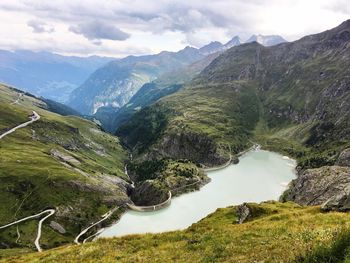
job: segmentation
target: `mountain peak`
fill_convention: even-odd
[[[206,54],[211,54],[216,52],[222,49],[223,48],[223,44],[217,41],[213,41],[208,44],[204,46],[199,49],[201,53]]]
[[[234,46],[240,45],[242,43],[240,38],[239,36],[235,36],[223,46],[227,47],[225,48],[230,48]]]
[[[253,34],[245,43],[257,42],[265,46],[271,46],[279,44],[284,42],[288,42],[285,39],[278,35],[265,35],[257,34],[259,35]]]

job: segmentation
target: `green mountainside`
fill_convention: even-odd
[[[285,43],[270,47],[265,47],[255,42],[234,47],[223,53],[211,63],[190,83],[177,92],[136,113],[132,118],[118,129],[117,133],[130,148],[149,159],[166,157],[176,159],[185,158],[208,166],[226,162],[229,151],[236,153],[254,141],[258,141],[267,147],[286,152],[297,158],[302,167],[315,167],[334,164],[339,153],[349,145],[350,133],[350,80],[348,74],[350,59],[349,47],[350,35],[350,20],[335,28],[316,35],[307,36],[295,42]],[[142,130],[154,139],[137,142],[133,139],[136,130]],[[149,148],[144,152],[145,147]]]
[[[72,242],[74,238],[80,231],[116,205],[125,203],[128,199],[126,192],[127,179],[124,173],[124,162],[127,157],[117,138],[101,131],[96,124],[74,116],[64,116],[48,111],[53,105],[8,87],[0,85],[0,134],[26,121],[33,110],[37,112],[41,118],[37,121],[6,136],[0,140],[0,200],[2,200],[0,208],[0,226],[30,215],[36,214],[48,208],[55,208],[56,212],[48,221],[57,223],[65,230],[60,233],[47,224],[43,225],[43,235],[41,239],[41,244],[43,248],[56,246],[63,243]],[[17,247],[32,249],[37,229],[37,218],[20,224],[15,226],[0,230],[0,248]],[[17,230],[20,234],[18,240]]]

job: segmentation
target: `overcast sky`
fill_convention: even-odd
[[[12,50],[21,49],[28,49],[38,51],[47,51],[72,55],[101,55],[117,57],[155,53],[165,50],[175,51],[189,45],[198,47],[215,40],[225,42],[237,34],[244,40],[252,34],[278,34],[290,41],[295,40],[305,35],[319,32],[336,26],[345,20],[350,18],[350,5],[349,0],[203,0],[27,0],[0,0],[0,49]]]

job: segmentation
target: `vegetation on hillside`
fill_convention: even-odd
[[[333,243],[341,233],[349,230],[350,215],[345,213],[321,213],[319,207],[301,207],[292,203],[265,202],[259,205],[255,204],[248,204],[252,211],[252,217],[242,224],[236,224],[237,216],[235,207],[222,208],[185,230],[158,234],[134,235],[110,239],[100,239],[96,241],[82,246],[67,246],[45,252],[14,257],[8,260],[19,262],[73,262],[79,261],[90,262],[102,261],[107,262],[229,262],[294,262],[298,260],[302,262],[336,262],[334,261],[313,261],[308,259],[324,259],[339,258],[345,254],[344,244],[348,247],[348,238],[337,243]],[[327,248],[320,253],[320,247]]]
[[[56,208],[56,213],[43,227],[43,234],[41,242],[43,248],[51,247],[72,241],[82,228],[87,226],[113,207],[124,202],[128,199],[121,179],[128,180],[124,173],[124,163],[126,155],[117,138],[101,131],[96,124],[73,116],[64,117],[43,109],[48,107],[45,102],[27,95],[19,96],[19,92],[4,86],[0,86],[0,129],[1,133],[22,123],[28,121],[28,117],[34,109],[41,117],[39,120],[6,136],[0,140],[0,199],[4,201],[0,207],[0,225],[4,225],[21,218],[38,213],[48,208]],[[17,247],[25,247],[30,249],[34,247],[33,241],[36,236],[38,220],[34,219],[20,224],[0,231],[0,248]],[[50,221],[56,221],[65,229],[65,233],[60,233],[49,226]]]

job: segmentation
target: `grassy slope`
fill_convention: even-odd
[[[112,186],[101,179],[106,174],[126,179],[123,170],[123,164],[126,156],[118,142],[117,138],[102,132],[94,123],[72,116],[63,117],[59,115],[42,109],[37,106],[44,106],[42,101],[28,96],[23,96],[18,104],[10,105],[18,96],[17,92],[4,86],[0,86],[0,130],[6,130],[28,120],[27,115],[33,110],[37,111],[41,117],[40,120],[5,137],[0,142],[0,176],[1,180],[0,189],[0,200],[7,200],[0,205],[0,226],[26,216],[37,213],[49,207],[61,208],[61,213],[50,218],[58,222],[66,228],[67,234],[62,235],[48,227],[46,222],[44,226],[42,241],[43,247],[51,246],[70,241],[79,230],[98,218],[110,208],[111,204],[105,201],[106,198],[112,198],[123,201],[127,198],[124,190],[116,186]],[[16,246],[32,248],[37,229],[37,220],[18,225],[22,237],[16,245],[16,227],[11,227],[0,232],[0,243]],[[72,168],[67,168],[49,154],[53,148],[80,161],[80,164],[72,164]],[[89,175],[85,176],[78,172],[74,171],[73,167],[77,168]],[[63,209],[68,209],[69,215],[64,214]]]
[[[133,235],[120,238],[104,239],[81,246],[67,246],[43,252],[15,257],[7,262],[108,262],[253,262],[288,262],[300,258],[321,247],[327,248],[339,233],[350,228],[350,215],[343,213],[321,213],[318,207],[312,207],[304,208],[291,203],[278,203],[272,202],[259,205],[251,204],[253,211],[253,218],[241,225],[236,225],[236,210],[232,207],[220,209],[183,231],[177,231],[159,234]]]

